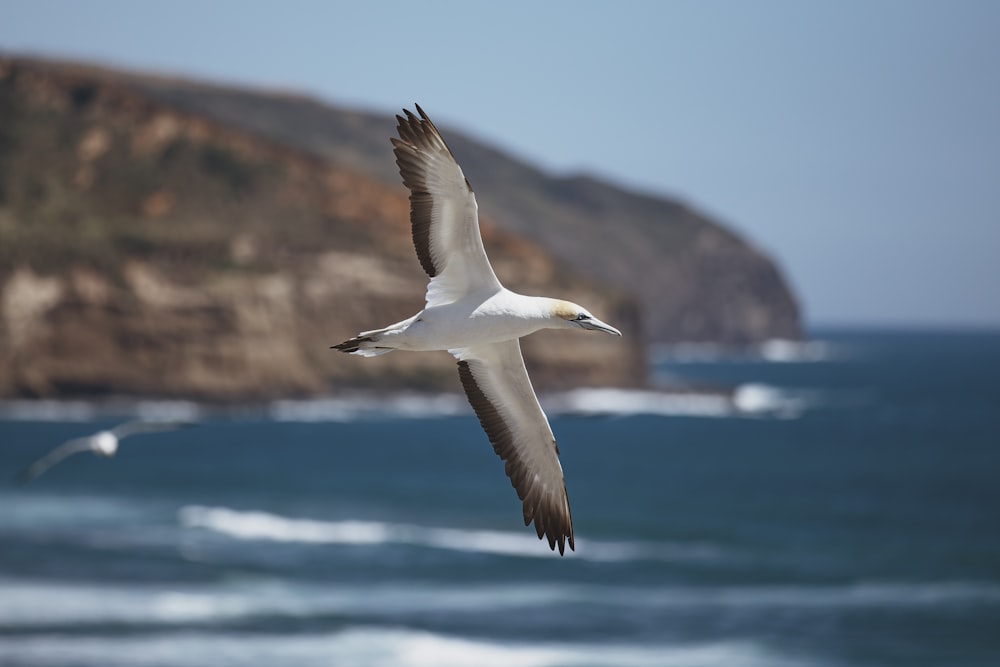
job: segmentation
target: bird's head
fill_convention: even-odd
[[[602,331],[611,334],[622,336],[621,332],[615,328],[601,321],[584,308],[574,303],[566,301],[556,301],[553,310],[553,317],[557,322],[561,322],[560,327],[573,328]]]

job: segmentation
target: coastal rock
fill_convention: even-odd
[[[44,397],[108,395],[173,396],[212,401],[249,401],[330,394],[355,389],[459,390],[454,361],[447,353],[394,354],[367,361],[327,349],[360,330],[403,319],[422,307],[426,279],[411,247],[408,197],[403,189],[300,150],[156,99],[113,73],[68,65],[0,57],[0,397]],[[499,276],[513,289],[527,293],[546,293],[579,301],[641,342],[639,308],[628,293],[604,286],[554,257],[538,244],[485,221],[484,239]],[[524,344],[526,363],[540,389],[585,385],[636,386],[645,382],[644,347],[594,335],[547,332]],[[383,160],[393,164],[386,133]]]

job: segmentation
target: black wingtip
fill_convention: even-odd
[[[555,543],[558,547],[559,556],[565,556],[565,548],[568,544],[570,551],[575,551],[575,546],[573,534],[566,536],[561,536],[555,540]],[[555,549],[555,545],[552,546],[553,552]]]
[[[362,343],[369,342],[373,340],[371,336],[366,336],[362,337],[356,337],[333,346],[329,349],[335,349],[347,353],[352,353],[358,351]]]

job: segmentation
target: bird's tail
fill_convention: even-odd
[[[391,352],[393,348],[387,347],[379,347],[375,335],[369,334],[362,334],[336,345],[330,347],[346,353],[368,357],[372,357]]]
[[[418,318],[419,314],[378,330],[364,331],[352,338],[337,345],[331,346],[331,349],[336,349],[346,353],[369,357],[378,356],[390,352],[396,348],[384,339],[386,334],[394,334],[404,330],[408,327]]]

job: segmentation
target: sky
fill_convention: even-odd
[[[0,51],[66,58],[312,95],[324,101],[388,113],[418,101],[440,126],[455,128],[556,174],[586,172],[638,191],[678,198],[736,231],[774,259],[790,282],[810,326],[1000,327],[1000,3],[992,0],[695,1],[567,1],[281,2],[88,0],[0,0]]]

